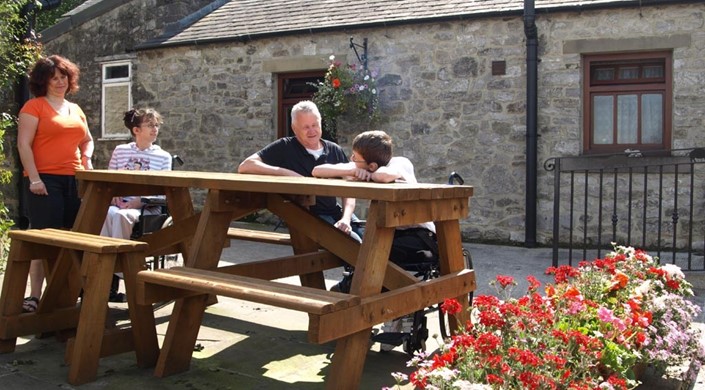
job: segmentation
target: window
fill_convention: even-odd
[[[129,137],[129,131],[124,127],[123,117],[124,113],[132,106],[131,85],[131,62],[114,62],[102,64],[102,122],[101,133],[103,138],[124,138]]]
[[[294,105],[302,100],[310,100],[317,89],[314,85],[308,84],[311,83],[315,84],[323,80],[325,74],[325,70],[321,71],[303,72],[278,74],[278,109],[277,138],[288,136],[293,136],[291,129],[291,110]]]
[[[612,55],[587,55],[583,57],[584,81],[584,153],[612,153],[621,152],[627,149],[652,150],[669,149],[671,145],[672,75],[671,52],[653,52]]]

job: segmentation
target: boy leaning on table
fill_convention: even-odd
[[[393,145],[391,137],[383,131],[377,130],[362,132],[353,139],[351,161],[347,163],[331,164],[323,164],[315,167],[312,172],[314,177],[325,178],[343,178],[351,180],[380,182],[380,183],[403,182],[413,184],[417,183],[413,165],[408,158],[399,156],[393,157]],[[437,255],[438,251],[435,230],[435,226],[431,221],[418,224],[403,226],[396,229],[390,254],[390,260],[401,266],[433,260],[438,261]],[[400,332],[405,332],[405,329],[401,329],[402,321],[398,319],[383,326],[383,331]],[[345,292],[349,291],[351,278],[347,277],[331,289]],[[395,346],[383,343],[381,349],[390,351]]]

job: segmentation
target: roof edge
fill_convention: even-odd
[[[170,42],[168,40],[190,25],[197,21],[193,14],[186,18],[190,18],[189,23],[186,25],[180,21],[179,26],[175,24],[168,34],[137,45],[134,49],[138,51],[169,47],[205,45],[209,44],[231,42],[247,42],[255,39],[269,37],[286,36],[304,33],[325,32],[347,30],[356,30],[375,27],[456,20],[468,20],[501,16],[518,16],[523,15],[523,6],[514,10],[498,11],[491,11],[474,14],[464,14],[448,16],[392,21],[386,21],[315,28],[305,28],[301,29],[240,35],[220,38],[214,38],[194,39]],[[579,12],[589,10],[620,8],[639,8],[649,6],[685,4],[702,2],[702,0],[640,0],[636,2],[632,0],[623,0],[606,3],[550,6],[552,5],[538,6],[535,10],[538,15],[559,12]],[[197,12],[202,17],[216,8],[202,14],[210,5]],[[218,7],[228,2],[230,0],[218,0],[213,3],[221,3]]]
[[[40,32],[41,41],[45,43],[57,38],[62,35],[83,24],[116,8],[128,3],[132,0],[102,0],[85,8],[73,14],[71,10],[62,16],[57,23]]]
[[[162,36],[149,40],[134,47],[135,51],[143,50],[144,48],[157,47],[162,47],[164,42],[171,38],[191,25],[230,1],[231,0],[216,0],[187,16],[166,26],[165,32]]]

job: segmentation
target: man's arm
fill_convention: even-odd
[[[263,162],[260,156],[256,153],[243,160],[238,167],[238,173],[247,174],[256,174],[278,176],[294,176],[298,177],[302,175],[288,169],[270,165]]]
[[[349,177],[367,180],[366,178],[362,178],[359,176],[369,176],[369,172],[363,169],[357,168],[355,162],[347,162],[349,163],[326,164],[319,165],[313,168],[312,176],[322,178],[345,178]]]

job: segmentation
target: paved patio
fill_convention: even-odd
[[[190,371],[161,379],[153,377],[151,369],[136,368],[134,354],[128,353],[101,359],[97,381],[81,386],[80,389],[115,389],[132,388],[157,389],[322,389],[334,347],[333,343],[322,345],[309,344],[306,340],[308,314],[226,298],[220,298],[218,304],[208,308],[197,342],[202,349],[194,354]],[[0,387],[11,390],[56,388],[67,389],[75,388],[66,382],[68,368],[63,364],[64,344],[51,337],[19,339],[16,353],[0,355]],[[488,282],[498,274],[513,275],[520,284],[517,288],[517,293],[525,292],[525,277],[531,274],[544,281],[550,280],[541,273],[551,262],[551,250],[547,248],[530,249],[518,247],[465,244],[471,253],[477,274],[478,286],[477,294],[493,294]],[[360,389],[378,389],[395,385],[391,372],[412,372],[405,366],[409,357],[400,346],[390,352],[379,352],[379,344],[373,344],[368,353]],[[255,260],[292,254],[289,247],[235,241],[232,247],[226,249],[222,260],[223,264]],[[163,338],[172,304],[156,311],[159,336]],[[118,326],[127,316],[124,304],[112,304],[110,317]],[[639,389],[678,389],[679,383],[654,383]],[[330,287],[341,277],[341,268],[326,272],[326,282]],[[698,287],[696,300],[701,306],[705,300],[705,283],[700,283],[693,274],[694,281]],[[438,334],[437,315],[433,313],[429,315],[430,335]],[[694,388],[705,389],[705,379],[702,371]],[[427,351],[437,350],[438,343],[430,337],[427,343]]]

